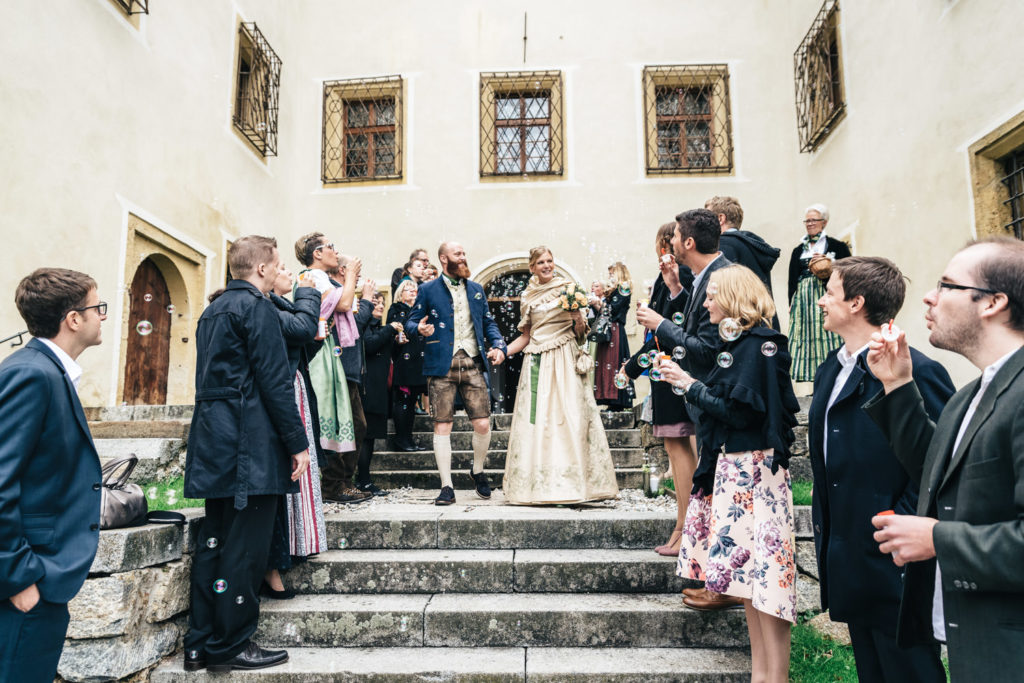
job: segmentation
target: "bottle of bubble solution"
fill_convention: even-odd
[[[327,320],[323,317],[319,318],[316,340],[320,341],[327,337],[328,331]]]

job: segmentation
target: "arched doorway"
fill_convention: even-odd
[[[166,403],[168,377],[171,324],[174,311],[166,280],[155,262],[147,257],[139,266],[132,280],[129,292],[129,317],[125,367],[123,401],[128,404],[161,405]]]

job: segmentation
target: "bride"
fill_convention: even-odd
[[[559,300],[562,291],[573,282],[555,274],[553,255],[547,247],[539,246],[530,251],[529,268],[533,275],[521,297],[521,335],[508,346],[508,355],[524,350],[525,356],[514,409],[503,483],[505,501],[512,504],[555,504],[576,503],[614,498],[618,492],[614,468],[606,436],[592,391],[585,381],[592,360],[579,349],[578,341],[586,334],[587,326],[579,310],[570,312],[560,307]]]

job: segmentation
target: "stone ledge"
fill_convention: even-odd
[[[58,674],[66,681],[90,683],[97,681],[108,681],[121,679],[148,668],[177,649],[185,629],[185,619],[155,625],[143,624],[128,635],[107,638],[66,641],[58,668]]]
[[[180,526],[169,524],[151,524],[142,526],[101,531],[96,555],[90,569],[90,574],[108,574],[144,568],[180,559],[182,555],[184,531]]]

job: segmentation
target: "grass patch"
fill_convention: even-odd
[[[148,482],[140,484],[147,499],[148,509],[152,511],[169,510],[197,507],[203,508],[205,500],[185,498],[183,492],[184,481],[183,477],[179,477],[169,481]]]
[[[843,682],[856,683],[858,680],[852,647],[840,644],[821,635],[806,623],[798,623],[792,627],[791,638],[790,681],[797,683],[828,683]]]
[[[792,480],[793,505],[811,505],[812,499],[812,482],[808,480]]]

